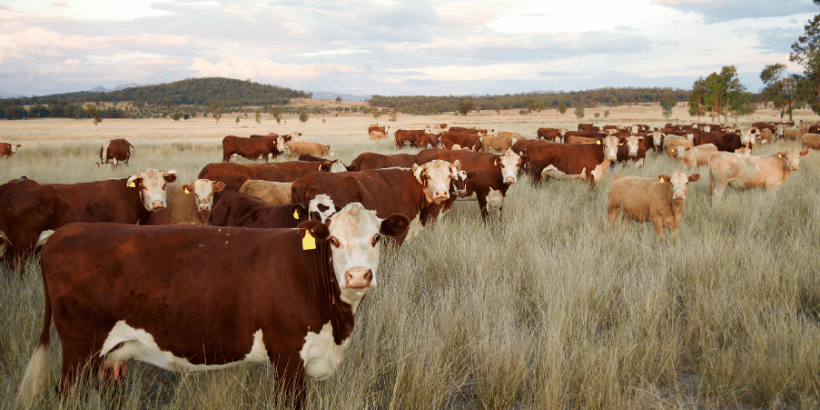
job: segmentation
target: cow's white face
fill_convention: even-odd
[[[342,164],[340,160],[335,160],[331,162],[330,172],[332,173],[347,172],[347,168]]]
[[[497,166],[499,166],[502,178],[505,184],[512,184],[517,182],[517,176],[522,166],[522,158],[510,149],[508,149],[503,155],[495,160]]]
[[[330,145],[327,145],[327,152],[328,152],[327,156],[332,157],[336,156],[332,149]]]
[[[17,152],[17,148],[20,147],[20,144],[10,144],[11,146],[11,153],[14,154]]]
[[[561,128],[560,130],[559,128],[559,132],[562,137],[563,137],[566,132],[568,132],[568,129],[564,128]]]
[[[224,182],[216,182],[205,179],[200,179],[191,184],[187,184],[182,187],[184,193],[188,195],[194,194],[199,213],[208,213],[212,211],[214,192],[220,192],[225,186]]]
[[[690,141],[694,141],[694,135],[693,133],[689,133],[687,134],[686,135],[686,139]]]
[[[745,128],[740,131],[741,141],[742,145],[749,147],[753,147],[755,143],[754,133],[753,135],[751,128]]]
[[[382,235],[397,236],[405,232],[409,224],[409,220],[405,217],[400,215],[392,215],[384,220],[377,217],[375,212],[366,209],[359,203],[350,203],[330,218],[329,231],[329,239],[333,266],[342,294],[342,299],[354,307],[354,312],[358,303],[370,288],[377,286],[377,270],[379,263],[380,239]]]
[[[632,125],[630,133],[633,134],[637,134],[639,131],[639,127],[636,125]]]
[[[286,144],[285,146],[285,141],[283,137],[280,136],[276,138],[276,147],[278,152],[283,153],[285,152]]]
[[[178,175],[175,170],[163,171],[148,169],[146,172],[134,175],[129,178],[127,182],[128,187],[137,187],[145,207],[149,212],[155,212],[166,208],[166,190],[165,192],[166,183],[170,183],[175,181]]]
[[[797,149],[789,149],[784,152],[779,152],[775,155],[782,161],[783,165],[783,169],[789,171],[795,171],[799,170],[800,157],[808,154],[809,150],[807,149],[801,152]]]
[[[325,223],[330,216],[336,213],[335,205],[332,199],[326,194],[319,194],[309,201],[308,209],[309,215],[318,214],[320,222]]]
[[[450,198],[449,192],[452,181],[459,176],[458,172],[461,168],[460,161],[456,160],[453,164],[442,160],[433,160],[420,166],[413,164],[413,172],[416,179],[422,186],[427,202],[433,202],[437,204]]]
[[[618,138],[614,136],[610,136],[604,138],[601,143],[603,147],[605,160],[613,161],[617,161],[617,154],[619,143]]]
[[[640,143],[645,137],[626,137],[626,144],[628,149],[628,153],[629,157],[637,157]]]
[[[662,144],[662,140],[665,135],[661,132],[652,132],[653,144],[654,146],[660,148]]]
[[[695,174],[688,176],[682,171],[675,171],[670,178],[670,177],[663,175],[658,176],[660,183],[670,183],[672,187],[673,200],[685,200],[686,194],[688,191],[688,184],[691,182],[697,182],[700,178],[700,174]]]

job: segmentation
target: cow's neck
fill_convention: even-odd
[[[328,241],[316,242],[316,251],[308,253],[307,257],[312,257],[314,268],[313,272],[306,272],[306,276],[313,280],[309,280],[311,296],[320,308],[322,324],[330,321],[333,331],[334,341],[338,346],[352,334],[354,322],[354,309],[352,304],[342,299],[341,290],[333,268],[332,255]]]
[[[685,200],[676,199],[672,199],[671,201],[671,205],[672,215],[680,215],[683,213],[685,206]]]

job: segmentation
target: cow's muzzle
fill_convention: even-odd
[[[211,207],[208,205],[200,205],[199,207],[199,211],[202,213],[210,212],[211,211]]]
[[[516,181],[516,177],[512,176],[507,176],[505,179],[505,184],[514,184]]]
[[[373,277],[372,269],[366,269],[363,267],[356,267],[350,269],[345,272],[346,287],[351,289],[362,290],[370,287]]]
[[[437,190],[433,199],[437,202],[449,199],[449,192],[446,190]]]
[[[673,199],[678,200],[685,200],[685,195],[683,194],[675,194],[673,197]]]
[[[799,166],[792,166],[791,169],[792,171],[796,171],[799,170]]]
[[[156,211],[165,209],[166,207],[166,205],[164,201],[160,200],[155,200],[153,201],[152,202],[152,211]]]

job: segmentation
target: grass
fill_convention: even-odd
[[[708,170],[700,166],[701,180],[691,184],[677,241],[657,240],[651,224],[606,224],[605,206],[610,183],[616,173],[653,177],[682,167],[652,154],[642,169],[616,166],[591,190],[583,183],[551,181],[536,188],[524,179],[509,190],[502,217],[492,215],[482,223],[475,201],[461,201],[442,219],[399,249],[383,250],[378,288],[371,291],[360,307],[352,342],[337,373],[326,382],[309,381],[307,408],[347,409],[474,408],[616,409],[659,408],[818,408],[820,401],[820,276],[820,192],[820,154],[813,152],[801,160],[801,167],[777,192],[727,190],[720,207],[712,210],[707,203]],[[76,182],[126,176],[149,167],[179,170],[181,183],[191,182],[204,164],[221,159],[218,136],[187,130],[188,137],[170,138],[168,132],[149,128],[144,140],[131,141],[136,147],[131,166],[102,171],[92,167],[99,150],[99,135],[37,144],[2,164],[0,182],[26,175],[40,182]],[[283,408],[283,400],[269,368],[254,366],[202,374],[179,375],[131,362],[125,382],[123,408]],[[0,272],[0,408],[12,408],[17,386],[40,333],[43,303],[39,266],[32,262],[20,277],[2,265]],[[328,141],[346,164],[362,151],[393,153],[392,141],[368,141],[364,131],[373,118],[360,117],[357,121],[328,119],[327,131],[319,121],[307,122],[306,140]],[[493,127],[533,135],[535,128],[549,124],[521,123],[519,115]],[[54,329],[49,354],[52,387],[60,372],[59,338]],[[89,397],[71,397],[62,408],[102,408],[93,388]],[[401,118],[392,128],[413,128],[415,122],[452,122],[450,118]],[[56,408],[58,401],[51,387],[40,407]],[[773,153],[796,142],[763,147],[756,154]]]

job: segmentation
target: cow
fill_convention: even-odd
[[[340,172],[355,171],[356,169],[346,166],[338,159],[331,161],[324,158],[318,157],[311,155],[300,155],[298,160],[304,162],[311,162],[322,163],[326,165],[330,172]]]
[[[244,193],[255,197],[270,205],[282,205],[291,203],[291,192],[293,183],[274,182],[250,179],[243,183],[239,190],[240,193]]]
[[[581,131],[601,131],[600,127],[595,126],[591,123],[588,124],[580,123],[578,125],[578,130]]]
[[[755,144],[755,140],[757,133],[758,135],[758,130],[755,128],[746,127],[740,129],[740,136],[742,145],[746,147],[753,148]]]
[[[119,162],[124,162],[128,165],[131,153],[129,149],[135,147],[124,139],[114,139],[101,146],[100,151],[100,158],[101,162],[94,164],[98,167],[107,165],[110,166],[117,167]]]
[[[207,225],[214,202],[214,193],[219,192],[224,188],[224,184],[220,182],[215,182],[205,179],[181,186],[175,185],[166,185],[166,208],[151,214],[148,220],[148,225]]]
[[[709,164],[710,178],[709,195],[712,200],[712,206],[716,205],[720,200],[727,185],[737,190],[756,188],[764,188],[769,191],[775,190],[782,186],[792,172],[799,170],[800,157],[808,154],[808,150],[787,149],[788,150],[765,156],[749,156],[732,153],[720,153],[712,158]]]
[[[604,137],[588,137],[576,135],[568,135],[566,138],[566,144],[594,144],[599,142],[597,141],[602,141]]]
[[[440,142],[441,133],[437,134],[426,132],[428,133],[423,133],[417,136],[414,145],[416,148],[426,149],[428,145],[432,148],[436,148],[439,146]]]
[[[454,126],[453,126],[449,128],[449,131],[458,133],[462,133],[477,134],[481,133],[484,134],[488,133],[487,129],[469,128]],[[489,132],[494,132],[494,130],[490,130]]]
[[[482,140],[480,136],[482,134],[474,133],[466,133],[447,131],[442,133],[440,140],[442,148],[449,150],[459,150],[464,149],[474,151],[478,151],[482,149]]]
[[[305,204],[287,204],[271,205],[254,196],[234,191],[225,193],[215,206],[209,221],[212,226],[228,226],[269,229],[276,228],[295,228],[301,223],[311,218]],[[325,222],[327,218],[323,218],[320,222]],[[333,207],[331,214],[337,210]]]
[[[529,167],[535,186],[546,177],[562,180],[583,179],[587,181],[591,187],[604,176],[611,162],[617,160],[619,141],[616,137],[610,136],[601,140],[599,144],[566,144],[544,143],[532,146],[527,152]]]
[[[511,150],[507,150],[502,156],[491,154],[475,153],[460,151],[436,150],[425,150],[416,155],[416,160],[421,163],[436,159],[460,163],[462,167],[467,173],[466,191],[463,196],[469,196],[476,195],[482,217],[486,218],[492,209],[501,214],[506,193],[510,186],[517,181],[519,172],[527,166],[527,157],[518,155]]]
[[[273,137],[263,136],[259,138],[244,138],[230,135],[223,138],[222,142],[223,152],[223,162],[235,162],[236,156],[241,156],[247,159],[253,160],[262,159],[267,163],[269,159],[273,159],[277,157],[285,151],[285,138],[280,136],[275,138]]]
[[[485,153],[489,152],[489,150],[497,151],[503,153],[510,149],[513,144],[518,140],[514,137],[511,139],[506,137],[496,136],[491,134],[487,134],[482,137],[482,147],[481,151]]]
[[[395,131],[395,145],[397,149],[401,149],[408,142],[411,146],[414,146],[418,137],[423,134],[427,132],[426,130],[406,130],[400,129]]]
[[[387,135],[385,133],[377,131],[371,131],[369,134],[369,138],[372,139],[386,139],[387,137]]]
[[[654,131],[649,134],[651,137],[651,145],[654,150],[658,153],[663,152],[664,142],[666,135],[662,132],[658,131]]]
[[[285,144],[289,150],[288,159],[294,157],[298,157],[302,155],[308,155],[322,157],[334,157],[335,155],[330,145],[325,145],[311,142],[295,141],[291,141]]]
[[[717,147],[713,144],[698,145],[700,146],[689,147],[683,146],[679,148],[678,157],[686,168],[691,168],[697,166],[708,165],[712,157],[718,153]]]
[[[421,166],[414,164],[412,169],[381,169],[339,174],[311,173],[293,183],[292,203],[309,201],[321,194],[327,195],[336,203],[360,202],[368,209],[375,210],[377,214],[402,214],[410,220],[410,227],[407,233],[396,238],[397,244],[401,245],[405,239],[412,239],[418,235],[423,227],[431,224],[451,207],[456,198],[453,187],[453,181],[460,178],[461,164],[457,161],[452,164],[448,162],[436,160],[425,163]]]
[[[801,143],[802,149],[810,148],[816,150],[820,150],[820,134],[810,133],[805,133],[801,138]]]
[[[351,163],[351,167],[356,167],[356,169],[361,171],[388,168],[396,167],[405,168],[411,168],[416,161],[415,156],[410,154],[400,154],[388,155],[366,152],[356,157]]]
[[[368,128],[368,133],[377,132],[379,132],[386,135],[386,131],[384,126],[379,126],[377,122],[376,124],[371,124]]]
[[[0,142],[0,158],[7,158],[11,156],[17,152],[17,148],[21,148],[21,144],[15,144],[3,142]]]
[[[539,128],[537,131],[537,139],[543,139],[548,141],[563,140],[564,135],[568,130],[565,128],[558,129],[554,128]]]
[[[673,160],[677,158],[679,154],[680,149],[683,147],[693,147],[694,143],[690,140],[678,139],[670,139],[667,148],[667,152],[669,159]]]
[[[740,135],[733,132],[720,132],[716,133],[701,133],[695,141],[695,145],[714,144],[718,149],[718,151],[722,151],[732,153],[739,148],[745,146],[743,143]],[[750,149],[753,146],[749,145]]]
[[[634,166],[638,167],[642,166],[645,160],[646,152],[646,146],[641,143],[646,140],[645,137],[637,136],[631,136],[621,140],[619,138],[619,144],[617,156],[617,161],[622,162],[633,161]]]
[[[517,140],[522,140],[527,139],[521,135],[521,134],[513,132],[502,131],[498,131],[496,135],[500,138],[512,139],[514,138]]]
[[[173,170],[163,171],[149,170],[126,178],[74,184],[40,184],[33,182],[4,184],[0,191],[0,237],[4,237],[13,251],[12,268],[20,267],[39,244],[58,228],[73,222],[113,222],[135,224],[147,224],[151,213],[166,209],[166,184],[176,181],[177,172]]]
[[[518,141],[513,144],[510,149],[514,152],[521,156],[525,156],[527,152],[532,146],[545,144],[549,144],[551,142],[540,141],[542,140],[524,140]]]
[[[327,163],[304,162],[295,162],[284,162],[268,164],[246,164],[224,163],[213,163],[206,165],[200,172],[197,178],[223,182],[226,190],[238,191],[244,182],[250,179],[264,180],[275,182],[292,182],[312,171],[319,171],[330,172]]]
[[[807,129],[801,128],[784,128],[782,132],[783,132],[782,137],[793,141],[800,140],[803,134],[807,133]]]
[[[772,142],[773,138],[773,132],[768,128],[761,128],[759,137],[761,142],[761,144],[767,144]]]
[[[689,183],[695,182],[700,179],[700,174],[694,174],[688,177],[683,171],[675,171],[671,176],[665,175],[658,175],[657,179],[632,176],[616,175],[611,185],[608,197],[607,211],[609,225],[613,223],[620,213],[624,213],[626,222],[632,221],[643,222],[652,221],[657,236],[662,236],[664,227],[668,227],[671,231],[671,238],[675,240],[685,206],[685,199]]]
[[[247,363],[269,363],[295,396],[295,406],[304,406],[306,375],[323,381],[333,375],[351,338],[356,310],[368,290],[377,286],[381,235],[396,237],[406,231],[409,220],[400,214],[382,220],[359,204],[348,204],[326,224],[313,220],[287,230],[176,226],[144,227],[116,224],[74,224],[57,232],[44,246],[41,261],[45,298],[43,330],[22,380],[17,403],[32,407],[48,383],[48,360],[46,352],[50,339],[50,323],[53,319],[62,344],[63,366],[58,384],[60,392],[67,393],[78,378],[90,374],[117,379],[128,359],[136,359],[173,371],[203,371]],[[82,369],[88,363],[90,372]]]

